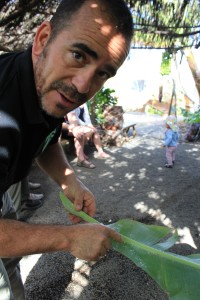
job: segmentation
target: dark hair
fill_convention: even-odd
[[[111,21],[116,25],[116,30],[120,33],[130,42],[132,37],[133,32],[133,28],[132,17],[130,12],[124,0],[98,0],[105,5]],[[57,35],[61,31],[66,28],[67,24],[69,23],[70,19],[82,6],[87,0],[62,0],[59,5],[55,13],[50,21],[52,28],[52,35],[50,39],[53,40]]]

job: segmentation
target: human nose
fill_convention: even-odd
[[[74,75],[72,79],[72,83],[76,88],[79,93],[84,94],[85,94],[89,92],[92,85],[93,78],[95,73],[90,70],[85,70],[87,71],[80,71],[76,74]]]

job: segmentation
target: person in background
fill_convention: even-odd
[[[40,183],[36,183],[29,180],[28,179],[28,184],[30,189],[34,190],[40,188],[41,186],[41,184]]]
[[[106,80],[115,75],[129,53],[133,30],[132,16],[124,0],[62,0],[50,21],[43,21],[36,31],[33,45],[24,51],[0,55],[0,199],[0,299],[9,300],[17,299],[24,300],[25,296],[23,285],[20,274],[19,262],[21,256],[37,253],[47,253],[57,251],[68,251],[76,257],[86,260],[97,260],[111,248],[111,240],[122,241],[120,234],[108,227],[98,224],[75,224],[82,220],[73,215],[69,218],[74,224],[69,227],[62,224],[32,224],[16,220],[16,214],[8,190],[10,186],[20,181],[29,174],[32,164],[35,159],[39,167],[56,182],[65,195],[73,202],[76,210],[82,210],[91,216],[95,215],[96,209],[95,198],[91,191],[77,178],[74,171],[68,162],[59,140],[64,116],[93,97],[98,90],[105,84]]]
[[[34,183],[30,181],[28,177],[26,177],[22,180],[21,184],[22,200],[22,209],[34,210],[42,206],[43,202],[42,199],[44,198],[44,194],[40,193],[35,193],[35,190],[41,187],[41,184],[39,183]]]
[[[166,158],[167,162],[165,165],[166,168],[173,168],[173,166],[175,163],[175,152],[177,147],[178,139],[178,129],[177,120],[175,116],[171,115],[169,116],[168,116],[165,122],[166,127],[165,136],[164,143],[163,141],[162,147],[166,147]]]
[[[185,139],[185,140],[189,142],[193,142],[199,140],[200,138],[200,123],[196,123],[196,122],[192,124],[191,124],[186,134]]]
[[[13,205],[14,208],[17,216],[17,219],[20,219],[22,210],[34,210],[42,206],[43,202],[41,201],[44,197],[44,194],[34,193],[30,190],[33,190],[38,189],[41,185],[40,183],[36,183],[30,182],[28,176],[16,183],[10,186],[8,190],[9,196],[11,197]]]
[[[66,126],[64,122],[64,125],[62,125],[67,127],[70,135],[71,133],[74,137],[74,143],[78,160],[77,162],[77,166],[82,167],[93,169],[95,166],[94,164],[90,162],[88,156],[85,154],[84,149],[85,144],[90,140],[93,142],[97,150],[98,154],[98,158],[105,159],[110,157],[110,155],[105,152],[104,152],[100,136],[98,133],[96,128],[92,125],[87,105],[86,103],[77,108],[73,111],[67,114],[66,121]]]

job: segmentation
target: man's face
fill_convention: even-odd
[[[93,97],[96,92],[102,87],[106,80],[114,75],[127,56],[129,49],[129,45],[121,34],[118,33],[106,14],[101,12],[98,0],[87,1],[75,15],[71,19],[65,30],[61,31],[54,40],[48,43],[51,31],[51,27],[48,22],[44,22],[39,28],[34,42],[32,55],[36,86],[37,91],[42,109],[48,114],[57,118],[65,116],[68,112],[74,109]]]

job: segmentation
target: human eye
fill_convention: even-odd
[[[99,77],[104,80],[107,80],[112,77],[115,76],[116,72],[116,70],[112,65],[108,64],[106,65],[104,66],[106,67],[101,68],[98,73]]]
[[[83,54],[78,51],[73,51],[72,54],[75,60],[82,63],[83,61],[84,63],[85,58]]]
[[[101,79],[106,80],[110,78],[111,77],[112,77],[111,73],[110,75],[109,72],[105,71],[99,71],[99,73],[98,74]]]

